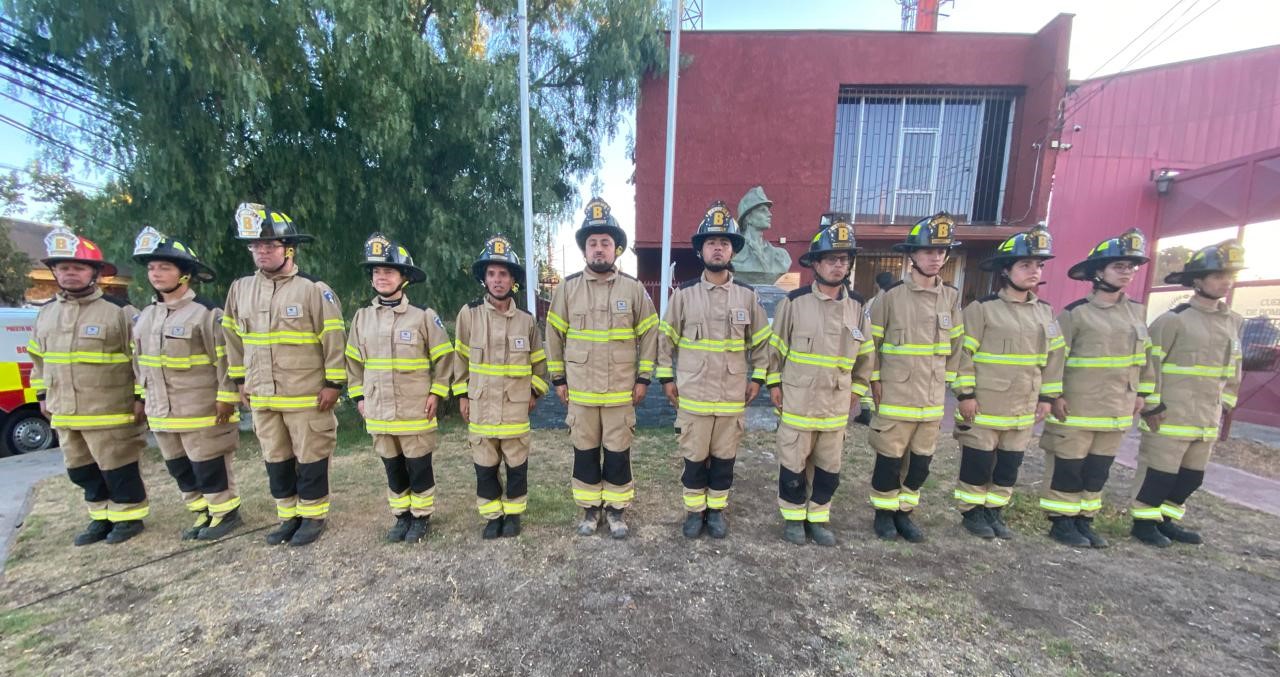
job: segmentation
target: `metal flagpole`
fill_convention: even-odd
[[[662,243],[660,301],[660,315],[665,318],[668,302],[668,291],[671,286],[671,246],[676,127],[676,113],[681,19],[683,0],[672,0],[670,29],[668,104],[666,134]]]
[[[534,234],[531,173],[531,152],[529,98],[528,17],[527,0],[519,0],[518,5],[520,103],[522,183],[524,242],[524,260],[526,275],[526,289],[527,309],[531,314],[537,315],[536,298],[537,267],[534,259]]]

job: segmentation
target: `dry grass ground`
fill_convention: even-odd
[[[670,430],[642,430],[633,455],[640,496],[632,513],[633,537],[625,542],[571,535],[575,512],[568,495],[569,456],[563,431],[535,432],[527,531],[519,539],[481,542],[473,500],[474,475],[456,422],[440,437],[436,529],[427,543],[411,547],[381,542],[389,524],[380,465],[362,435],[346,433],[333,467],[334,511],[328,533],[311,548],[267,547],[260,531],[204,548],[176,540],[187,521],[157,455],[144,464],[154,506],[146,533],[126,545],[72,548],[69,541],[85,522],[82,505],[65,477],[41,484],[0,586],[0,675],[340,675],[355,674],[534,675],[592,674],[716,675],[941,674],[1007,675],[1280,674],[1280,540],[1280,520],[1197,495],[1187,523],[1203,527],[1209,545],[1154,551],[1126,539],[1127,519],[1115,510],[1129,490],[1130,473],[1117,467],[1101,527],[1116,543],[1106,551],[1077,551],[1052,544],[1032,498],[1041,476],[1038,453],[1029,454],[1010,521],[1021,534],[1012,542],[982,542],[963,534],[948,496],[956,469],[955,443],[943,442],[918,518],[931,540],[922,546],[874,541],[865,497],[871,460],[862,426],[852,429],[832,522],[842,541],[836,549],[788,546],[779,539],[773,435],[749,433],[739,461],[728,540],[687,542],[680,535],[679,462]],[[256,445],[246,436],[237,466],[250,530],[274,522]],[[68,587],[173,553],[178,554],[19,610],[21,606]]]
[[[1280,448],[1249,439],[1233,438],[1221,441],[1215,445],[1212,461],[1272,479],[1280,480]]]

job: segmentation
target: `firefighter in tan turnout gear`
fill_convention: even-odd
[[[1164,283],[1185,285],[1195,291],[1189,302],[1178,305],[1155,319],[1150,328],[1155,386],[1146,399],[1147,407],[1142,413],[1138,471],[1135,483],[1139,489],[1130,511],[1133,518],[1132,535],[1145,544],[1166,548],[1173,541],[1194,544],[1203,542],[1200,535],[1179,525],[1188,499],[1203,481],[1204,472],[1220,431],[1219,424],[1223,412],[1235,407],[1241,378],[1242,354],[1240,341],[1243,321],[1223,300],[1234,284],[1236,273],[1243,269],[1244,249],[1234,241],[1228,240],[1193,253],[1182,271],[1169,274]]]
[[[156,300],[143,309],[133,329],[138,389],[145,401],[147,419],[170,474],[176,482],[186,507],[195,515],[195,523],[181,534],[183,539],[213,540],[226,535],[242,523],[232,461],[239,442],[238,392],[227,374],[221,310],[214,302],[193,292],[191,281],[212,282],[216,276],[186,244],[146,227],[136,237],[133,260],[144,267]]]
[[[140,422],[144,418],[143,403],[135,398],[130,328],[138,312],[122,300],[104,295],[98,284],[99,277],[116,275],[116,266],[105,261],[98,245],[59,226],[45,237],[46,257],[40,261],[50,269],[61,292],[38,312],[28,350],[32,363],[30,382],[43,411],[57,431],[69,479],[82,489],[91,520],[87,528],[73,540],[78,547],[98,542],[120,543],[142,532],[149,507],[139,467],[140,452],[146,447]]]
[[[470,302],[459,311],[456,322],[456,363],[452,391],[457,396],[464,421],[468,423],[468,441],[476,474],[477,510],[486,521],[481,538],[516,537],[521,531],[521,517],[527,505],[528,461],[531,434],[529,417],[538,399],[549,390],[546,354],[533,315],[515,305],[515,295],[526,273],[510,241],[500,234],[489,238],[472,268],[473,277],[486,289],[483,297]],[[506,467],[505,495],[500,476],[501,465]]]
[[[299,245],[314,238],[299,232],[288,215],[257,204],[242,203],[235,215],[237,239],[247,243],[257,271],[233,282],[228,293],[223,320],[229,374],[238,385],[243,402],[252,408],[255,432],[262,448],[270,487],[281,523],[265,537],[269,544],[307,545],[322,534],[329,509],[329,461],[336,443],[336,420],[333,409],[346,380],[344,357],[345,332],[339,301],[327,284],[301,272],[295,262]]]
[[[871,377],[871,388],[877,407],[867,438],[876,455],[871,478],[871,504],[875,508],[874,531],[881,539],[894,540],[900,535],[910,542],[923,542],[924,534],[909,518],[918,501],[936,448],[948,385],[955,379],[964,330],[957,288],[942,281],[939,275],[952,249],[962,244],[953,240],[955,224],[949,215],[940,213],[915,224],[905,240],[892,248],[907,255],[908,277],[891,285],[870,303],[871,335],[877,347],[877,366]]]
[[[376,233],[365,242],[362,266],[368,271],[375,296],[370,304],[359,309],[352,320],[346,346],[348,390],[373,438],[374,451],[382,461],[387,479],[387,498],[395,523],[386,535],[387,542],[420,542],[427,536],[434,507],[433,452],[437,445],[437,412],[440,400],[447,397],[452,368],[452,345],[439,315],[432,309],[410,303],[405,291],[408,286],[426,281],[426,273],[414,264],[407,248]]]
[[[849,288],[848,282],[857,248],[848,214],[828,214],[823,219],[825,225],[812,240],[809,251],[800,257],[800,264],[814,270],[814,282],[791,293],[777,305],[773,324],[767,382],[772,402],[781,412],[777,436],[780,460],[779,483],[779,506],[785,523],[783,539],[803,546],[807,534],[817,545],[834,546],[837,539],[828,527],[831,500],[838,485],[844,442],[850,410],[859,408],[860,398],[867,394],[875,356],[863,298]]]
[[[733,278],[731,259],[743,247],[744,239],[723,202],[713,203],[692,239],[693,250],[704,265],[703,275],[682,285],[672,296],[660,329],[657,374],[668,398],[677,411],[678,440],[684,463],[682,481],[686,518],[681,529],[685,538],[697,538],[705,528],[714,539],[727,535],[726,510],[736,456],[745,428],[745,405],[755,398],[766,378],[770,324],[754,288]]]
[[[554,291],[547,319],[546,348],[549,372],[558,397],[569,406],[566,419],[574,454],[572,486],[574,501],[585,510],[577,533],[590,536],[598,528],[602,505],[612,538],[625,538],[629,532],[623,516],[635,496],[630,457],[636,419],[634,406],[644,399],[654,368],[659,320],[653,305],[641,282],[617,270],[615,261],[626,248],[626,236],[604,201],[594,197],[586,207],[586,216],[575,238],[586,259],[587,269],[567,277]]]
[[[1039,227],[1005,240],[980,266],[984,271],[1000,271],[1001,290],[974,301],[964,308],[964,346],[953,387],[958,399],[955,436],[961,447],[959,478],[954,494],[963,515],[963,527],[981,538],[1013,538],[1013,532],[1004,521],[1002,511],[1008,505],[1035,424],[1048,416],[1051,405],[1061,394],[1065,343],[1050,306],[1033,293],[1040,281],[1045,260],[1052,259],[1050,235]]]
[[[1091,281],[1094,289],[1088,296],[1068,304],[1057,318],[1066,349],[1062,396],[1056,399],[1039,443],[1046,453],[1045,477],[1040,504],[1053,522],[1048,535],[1062,544],[1078,547],[1107,547],[1107,540],[1091,528],[1094,516],[1102,507],[1102,490],[1121,442],[1143,404],[1143,396],[1151,393],[1155,384],[1148,357],[1150,343],[1145,322],[1145,308],[1125,295],[1123,289],[1132,281],[1139,266],[1148,262],[1143,234],[1135,229],[1098,244],[1085,259],[1069,268],[1068,278]]]

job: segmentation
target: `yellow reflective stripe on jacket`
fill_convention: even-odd
[[[1040,390],[1040,394],[1047,395],[1060,395],[1063,391],[1063,382],[1059,381],[1055,382],[1043,382]]]
[[[48,352],[43,354],[44,362],[48,364],[121,364],[130,362],[130,358],[123,353],[113,353],[86,351],[73,351],[71,352]]]
[[[269,332],[242,332],[237,331],[246,345],[295,345],[320,344],[320,339],[318,335],[310,332],[279,331]]]
[[[615,340],[624,341],[634,340],[636,336],[635,332],[631,329],[623,328],[615,328],[606,330],[570,329],[567,331],[566,338],[572,340],[580,340],[592,342],[607,342]]]
[[[715,352],[739,352],[746,350],[746,345],[743,339],[692,339],[681,336],[678,342],[678,349],[684,349]]]
[[[1066,348],[1065,339],[1060,335],[1058,335],[1049,340],[1047,350],[1050,352],[1057,350]]]
[[[875,345],[873,341],[865,341],[860,344],[861,345],[856,355],[861,356],[875,352]],[[949,355],[949,348],[948,353]]]
[[[364,363],[365,369],[372,371],[390,371],[394,370],[403,371],[411,371],[430,368],[430,361],[426,358],[368,358]]]
[[[755,332],[750,339],[750,344],[752,348],[756,348],[764,342],[768,340],[772,334],[771,326],[765,325]]]
[[[345,322],[340,318],[332,318],[323,320],[321,332],[317,336],[319,337],[331,331],[343,331],[345,328]]]
[[[672,325],[664,320],[659,322],[659,331],[668,336],[673,343],[678,342],[679,338],[679,334]]]
[[[1066,368],[1126,368],[1134,366],[1142,366],[1145,362],[1146,356],[1140,352],[1136,354],[1117,356],[1083,357],[1068,357],[1065,364]]]
[[[787,344],[777,333],[771,335],[769,340],[771,345],[778,351],[783,358],[789,357],[790,350]]]
[[[949,356],[951,353],[950,343],[922,344],[905,344],[897,345],[889,343],[883,343],[881,346],[881,353],[888,355],[927,356],[934,355]]]
[[[1219,434],[1219,428],[1215,426],[1191,426],[1162,423],[1155,434],[1182,439],[1215,439]],[[1138,426],[1141,431],[1152,432],[1145,420],[1140,420]]]
[[[389,433],[422,432],[434,430],[438,427],[437,419],[432,418],[428,419],[398,420],[390,421],[386,420],[366,419],[366,428],[369,433]]]
[[[346,372],[345,368],[340,367],[336,368],[326,368],[324,371],[326,380],[333,382],[338,382],[345,381],[346,377]]]
[[[883,338],[885,329],[883,326],[879,325],[871,324],[871,333],[874,338]]]
[[[150,429],[154,431],[185,431],[202,429],[212,427],[217,424],[216,416],[196,417],[160,417],[150,416],[147,420]],[[234,412],[228,422],[238,423],[240,419],[239,412]]]
[[[654,313],[643,319],[635,325],[633,332],[634,337],[638,339],[640,337],[648,331],[658,325],[659,319],[656,313]]]
[[[549,389],[549,384],[537,375],[532,375],[531,380],[531,387],[540,395],[546,393]]]
[[[56,414],[51,416],[51,426],[56,427],[67,427],[74,426],[79,428],[102,427],[116,426],[133,423],[135,419],[133,413],[114,414],[92,415]]]
[[[469,368],[472,373],[495,376],[517,377],[530,376],[533,368],[529,365],[512,365],[481,363],[473,363],[469,363]]]
[[[166,354],[138,354],[138,365],[148,367],[166,367],[166,369],[190,369],[196,367],[212,365],[216,358],[210,354],[194,354],[188,357],[173,357]]]
[[[348,396],[353,398],[360,397],[364,397],[364,390],[363,386],[359,385],[348,385]]]
[[[642,360],[637,361],[637,367],[638,371],[642,372],[651,371],[654,369],[654,361],[650,360]]]
[[[317,395],[289,396],[267,395],[255,395],[250,396],[251,407],[255,409],[265,408],[288,409],[303,409],[316,406]]]
[[[1222,404],[1228,407],[1233,408],[1237,405],[1237,396],[1231,393],[1223,392],[1220,397]]]
[[[981,345],[979,340],[977,338],[970,335],[965,335],[963,341],[963,348],[970,351],[972,353],[976,353]]]
[[[745,402],[712,402],[695,400],[682,396],[678,400],[679,408],[694,414],[737,414],[745,411]]]
[[[448,396],[450,392],[450,389],[448,385],[442,382],[436,381],[438,382],[433,382],[429,392],[443,398]]]
[[[836,356],[813,353],[808,353],[797,351],[791,351],[787,359],[796,363],[823,367],[843,369],[852,369],[854,363],[854,359],[842,356]]]
[[[950,339],[954,339],[959,337],[963,335],[965,328],[963,322],[952,327],[949,331],[948,335]]]
[[[242,365],[228,365],[228,377],[235,379],[243,379],[246,375],[246,367]]]
[[[1219,379],[1235,377],[1235,364],[1220,366],[1207,366],[1201,365],[1183,366],[1165,362],[1161,368],[1162,373],[1170,374],[1196,376]]]
[[[467,382],[463,381],[453,385],[451,391],[454,396],[459,396],[468,394],[469,391]]]
[[[878,413],[887,417],[908,420],[933,420],[940,419],[944,414],[944,406],[921,407],[893,405],[882,402],[878,406]]]
[[[454,351],[453,343],[449,342],[444,342],[430,348],[429,352],[429,356],[432,361],[437,361],[447,354]]]
[[[45,389],[45,383],[44,379],[35,378],[30,380],[30,387],[35,390],[41,390]]]
[[[1090,429],[1119,430],[1127,429],[1133,422],[1132,416],[1122,417],[1085,417],[1074,415],[1068,415],[1066,421],[1060,421],[1055,418],[1048,419],[1045,423],[1052,425]]]
[[[546,318],[548,323],[557,330],[562,333],[568,332],[568,323],[561,317],[557,314],[549,311]]]
[[[1031,426],[1035,423],[1035,417],[1034,413],[1014,416],[1006,416],[978,413],[973,422],[974,424],[991,427],[1008,427],[1019,428]],[[954,420],[960,423],[967,423],[957,411],[954,415]]]
[[[656,377],[660,379],[667,378],[674,378],[674,369],[670,367],[658,367],[656,371]]]
[[[1033,354],[1016,354],[992,353],[979,351],[973,354],[973,363],[1032,366],[1045,366],[1047,362],[1047,353]]]
[[[522,423],[504,424],[483,424],[472,422],[469,425],[468,429],[471,434],[487,437],[509,437],[522,435],[530,432],[530,425],[528,421]]]
[[[976,375],[957,375],[954,380],[953,384],[953,388],[976,387]]]
[[[568,393],[569,402],[589,406],[608,406],[628,404],[631,402],[632,392],[628,391],[597,393],[576,390],[569,388]]]
[[[565,368],[565,363],[562,361],[547,360],[547,367],[549,371],[558,372],[564,372]]]
[[[831,417],[809,417],[791,413],[784,410],[781,414],[781,422],[798,429],[805,430],[837,430],[847,426],[848,418],[847,414]]]
[[[466,359],[470,358],[469,346],[455,339],[454,346],[455,352]]]
[[[1158,358],[1162,359],[1167,356],[1166,351],[1160,346],[1154,344],[1150,346],[1150,351],[1152,355]]]
[[[39,347],[38,343],[33,339],[29,339],[27,346],[27,351],[31,354],[37,356],[43,355]]]
[[[544,349],[539,349],[534,351],[530,355],[530,363],[533,364],[546,360],[546,355]]]
[[[219,402],[236,404],[240,402],[240,397],[238,392],[234,391],[224,391],[220,390],[216,392],[216,401]]]
[[[851,384],[851,392],[857,394],[861,397],[866,395],[869,391],[869,386],[858,382],[854,380]]]

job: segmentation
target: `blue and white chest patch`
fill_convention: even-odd
[[[627,300],[623,299],[620,299],[615,302],[615,312],[629,312],[629,306]]]
[[[401,343],[408,343],[412,342],[413,336],[413,332],[410,330],[400,330],[398,333],[398,338]]]
[[[291,305],[285,307],[285,317],[296,318],[301,317],[301,307],[297,305]]]

